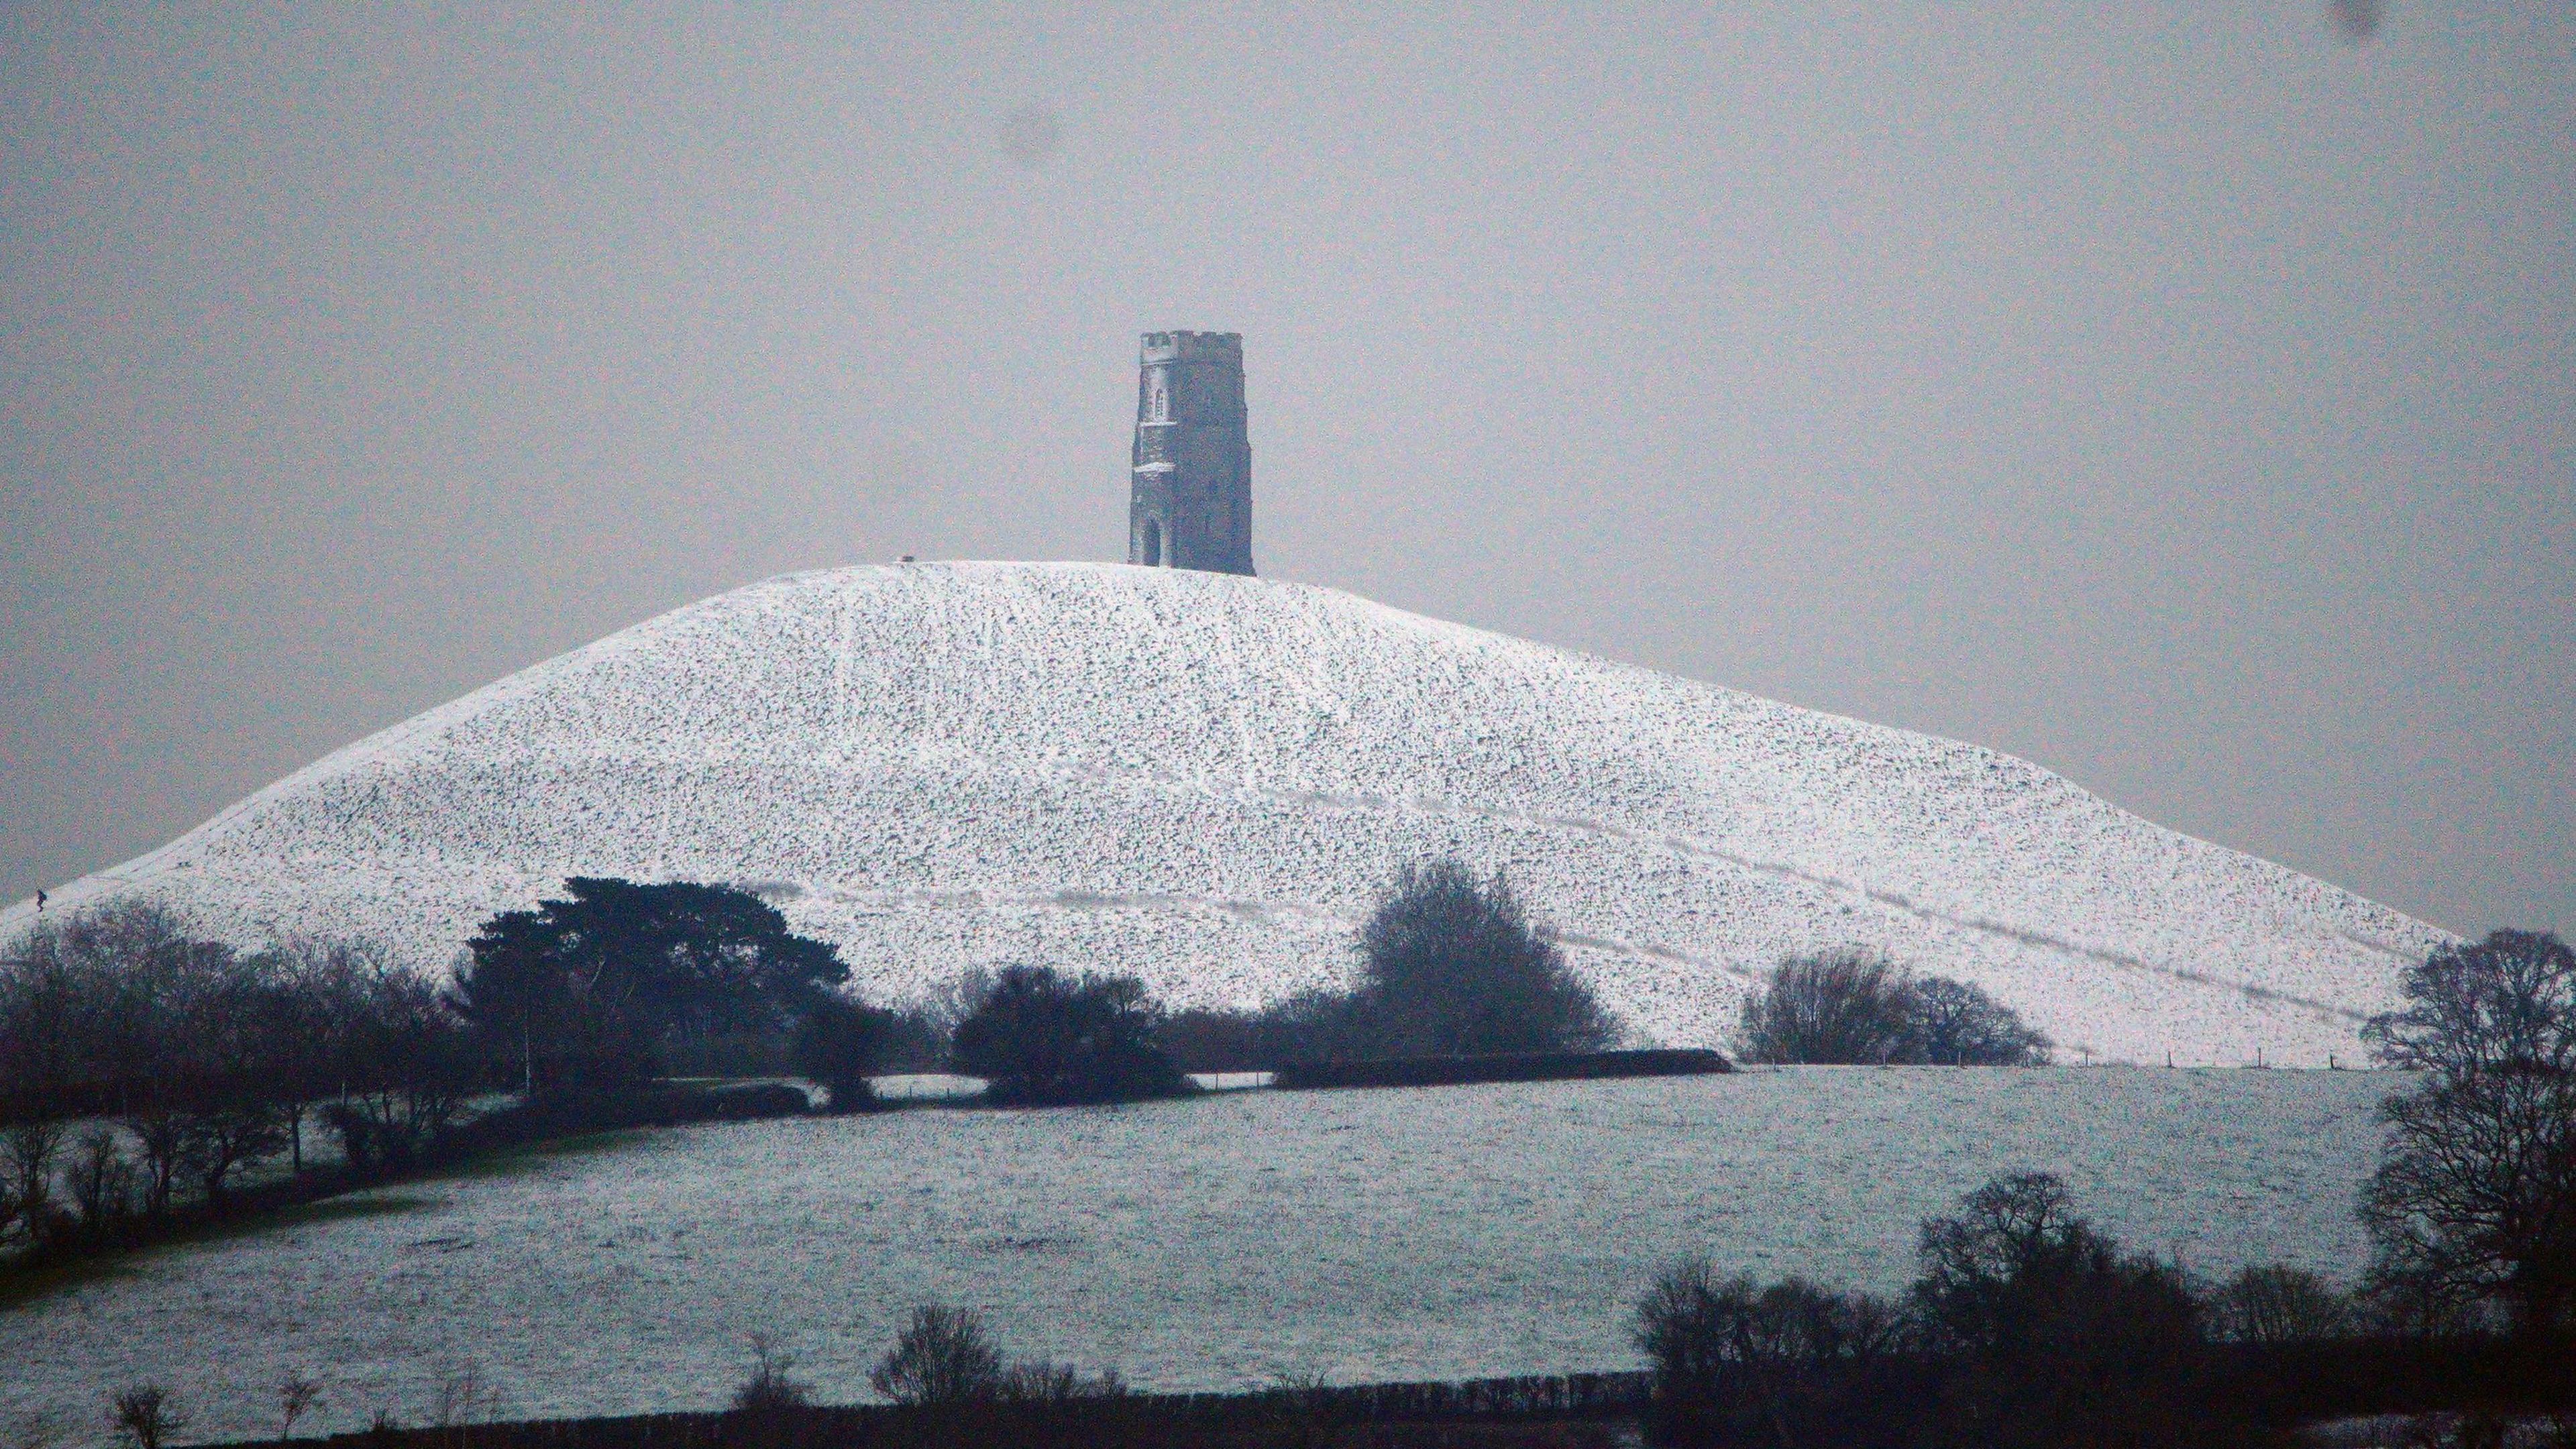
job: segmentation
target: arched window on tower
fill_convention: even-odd
[[[1163,369],[1155,369],[1150,375],[1147,420],[1151,422],[1169,421],[1168,372]]]

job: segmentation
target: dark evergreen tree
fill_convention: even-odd
[[[480,1031],[505,1070],[513,1064],[528,1085],[597,1086],[651,1074],[664,1044],[725,1031],[790,1028],[825,989],[846,981],[849,973],[831,944],[795,935],[779,912],[753,894],[728,887],[686,883],[644,884],[615,879],[575,878],[566,882],[565,897],[495,917],[471,940],[452,995],[457,1009]]]

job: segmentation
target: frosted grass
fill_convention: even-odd
[[[1725,1266],[1894,1289],[1910,1275],[1916,1224],[1995,1172],[2042,1168],[2067,1177],[2085,1210],[2120,1239],[2218,1275],[2246,1261],[2288,1260],[2347,1277],[2365,1252],[2351,1206],[2377,1152],[2371,1108],[2393,1079],[2353,1072],[1810,1069],[1713,1077],[1325,1093],[1244,1092],[1116,1110],[905,1112],[870,1118],[711,1125],[645,1134],[619,1150],[541,1159],[518,1173],[396,1188],[426,1205],[158,1253],[131,1275],[89,1283],[0,1316],[0,1402],[13,1417],[52,1414],[75,1443],[104,1441],[105,1395],[139,1379],[164,1383],[196,1413],[195,1439],[273,1432],[272,1385],[292,1368],[331,1386],[315,1431],[362,1428],[379,1408],[419,1423],[444,1378],[472,1363],[495,1391],[486,1417],[714,1407],[740,1377],[751,1332],[776,1335],[825,1400],[865,1399],[864,1372],[914,1302],[980,1306],[1011,1351],[1119,1371],[1152,1389],[1227,1388],[1310,1372],[1338,1381],[1461,1377],[1629,1366],[1623,1315],[1660,1260],[1702,1250]]]

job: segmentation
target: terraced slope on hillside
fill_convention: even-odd
[[[1759,970],[1802,946],[1860,941],[1985,985],[2070,1047],[2128,1060],[2315,1062],[2354,1054],[2360,1018],[2389,1004],[2397,963],[2444,938],[2427,925],[2287,869],[2153,826],[2021,760],[1404,613],[1335,591],[1248,578],[1108,565],[963,563],[864,568],[781,577],[694,604],[536,666],[327,757],[156,852],[57,891],[57,910],[134,891],[172,900],[226,933],[370,931],[442,962],[490,912],[525,905],[573,873],[729,881],[763,890],[801,927],[834,938],[878,999],[922,993],[967,964],[1029,959],[1133,971],[1176,1002],[1244,1002],[1335,979],[1350,968],[1350,929],[1398,863],[1445,853],[1509,871],[1581,968],[1643,1036],[1675,1046],[1719,1041]]]

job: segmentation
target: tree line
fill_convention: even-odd
[[[0,956],[0,1241],[24,1263],[151,1238],[182,1212],[220,1217],[243,1178],[282,1159],[290,1184],[312,1171],[307,1136],[317,1130],[337,1151],[330,1182],[404,1169],[446,1151],[481,1106],[576,1130],[605,1102],[632,1116],[634,1095],[610,1095],[712,1051],[749,1049],[813,1074],[837,1100],[864,1102],[874,1016],[836,987],[848,974],[830,945],[795,936],[776,911],[749,894],[719,887],[575,878],[558,898],[486,921],[447,982],[404,964],[376,942],[289,939],[248,951],[210,938],[165,906],[133,901],[39,921]]]
[[[294,939],[247,951],[211,938],[166,906],[129,902],[40,921],[0,959],[0,1237],[24,1251],[100,1247],[167,1220],[177,1206],[221,1214],[235,1182],[283,1157],[290,1178],[306,1172],[308,1131],[333,1139],[341,1170],[398,1170],[441,1149],[479,1097],[499,1094],[570,1129],[641,1084],[681,1073],[801,1075],[821,1084],[833,1110],[873,1107],[869,1077],[897,1060],[984,1077],[996,1106],[1123,1101],[1184,1093],[1212,1035],[1261,1040],[1265,1066],[1294,1058],[1591,1048],[1615,1041],[1619,1026],[1532,923],[1509,883],[1442,862],[1402,872],[1359,933],[1363,967],[1349,990],[1306,994],[1258,1013],[1171,1013],[1134,977],[1022,963],[967,974],[938,1002],[897,1012],[861,1000],[834,945],[795,933],[776,909],[752,893],[719,885],[571,878],[555,896],[485,921],[442,984],[373,942]]]
[[[0,1229],[28,1249],[118,1239],[134,1221],[164,1218],[184,1195],[220,1209],[243,1172],[279,1155],[305,1169],[308,1124],[338,1137],[347,1160],[404,1159],[454,1122],[476,1078],[466,1036],[434,983],[364,944],[294,940],[247,952],[196,935],[180,916],[158,905],[129,903],[44,922],[22,936],[0,966]]]
[[[1304,992],[1259,1008],[1170,1010],[1133,977],[1024,964],[967,973],[943,998],[918,1014],[892,1014],[880,1024],[882,1038],[946,1043],[941,1065],[989,1080],[987,1101],[1010,1105],[1130,1100],[1189,1091],[1183,1072],[1274,1070],[1293,1062],[1526,1052],[1587,1052],[1616,1044],[1623,1028],[1540,930],[1505,875],[1480,878],[1454,860],[1404,867],[1382,892],[1356,937],[1360,967],[1347,987]]]
[[[2467,1344],[2467,1376],[2502,1392],[2540,1388],[2576,1359],[2576,954],[2551,935],[2503,931],[2434,952],[2402,976],[2403,1009],[2375,1018],[2364,1031],[2380,1065],[2416,1075],[2382,1103],[2385,1149],[2359,1208],[2373,1255],[2353,1294],[2293,1265],[2249,1266],[2221,1285],[2202,1284],[2177,1264],[2125,1251],[2074,1211],[2065,1184],[2045,1173],[1998,1177],[1920,1228],[1917,1279],[1894,1300],[1792,1278],[1765,1283],[1691,1257],[1666,1268],[1635,1308],[1631,1332],[1653,1370],[1653,1438],[1668,1445],[2194,1445],[2254,1442],[2257,1406],[2285,1389],[2225,1347],[2330,1346],[2303,1364],[2366,1399],[2371,1376],[2409,1358],[2371,1354],[2357,1336]],[[2502,1437],[2494,1422],[2477,1418],[2462,1433]],[[1871,1028],[1882,1045],[1902,1028],[1883,1019]]]
[[[1348,986],[1305,991],[1257,1008],[1236,1010],[1198,1008],[1172,1014],[1165,1035],[1194,1071],[1273,1070],[1290,1062],[1445,1056],[1596,1051],[1619,1044],[1626,1028],[1568,963],[1561,947],[1546,937],[1504,872],[1481,879],[1459,861],[1446,859],[1404,866],[1379,897],[1356,936],[1359,969]]]
[[[866,1078],[908,1034],[937,1041],[941,1064],[989,1078],[996,1103],[1111,1101],[1183,1091],[1190,1013],[1169,1013],[1133,978],[1023,965],[968,976],[936,1007],[911,1017],[860,1002],[832,946],[797,936],[766,902],[726,887],[574,879],[560,896],[486,922],[445,988],[363,943],[287,942],[245,951],[206,940],[166,909],[128,904],[41,923],[0,960],[0,1224],[23,1245],[111,1238],[120,1224],[166,1216],[183,1194],[218,1208],[243,1171],[282,1156],[302,1172],[308,1121],[336,1139],[349,1163],[401,1164],[451,1132],[478,1092],[584,1101],[730,1049],[794,1065],[844,1110],[871,1106]],[[2386,1148],[2360,1208],[2373,1256],[2355,1296],[2293,1266],[2254,1267],[2217,1287],[2114,1243],[2073,1212],[2064,1184],[2040,1173],[1997,1179],[1921,1230],[1916,1282],[1900,1299],[1722,1273],[1704,1259],[1675,1264],[1636,1309],[1636,1335],[1656,1373],[1659,1433],[1673,1442],[2222,1443],[2245,1425],[2217,1408],[2222,1344],[2318,1341],[2362,1327],[2416,1334],[2491,1334],[2536,1353],[2576,1336],[2576,955],[2551,935],[2505,931],[2434,952],[2402,975],[2403,1006],[2365,1028],[2379,1065],[2411,1074],[2382,1106]],[[1256,1051],[1330,1057],[1601,1047],[1620,1029],[1537,928],[1507,881],[1444,862],[1401,872],[1359,933],[1361,966],[1348,986],[1240,1014],[1198,1013]],[[2046,1041],[1975,989],[1914,976],[1881,957],[1843,950],[1788,961],[1745,1009],[1744,1049],[1775,1060],[2029,1061]],[[899,1349],[932,1359],[955,1322],[922,1320]],[[1908,1406],[1898,1433],[1871,1404]]]

